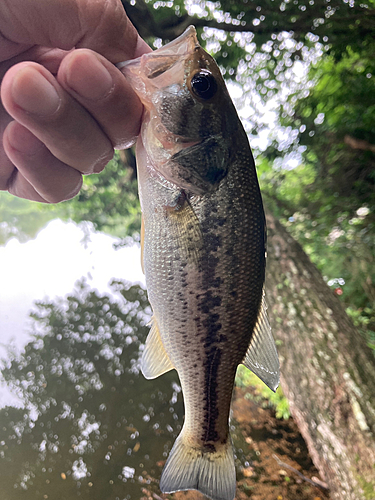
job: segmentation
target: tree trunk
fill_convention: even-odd
[[[352,324],[339,300],[324,282],[320,273],[311,262],[300,246],[271,214],[267,214],[268,234],[268,253],[266,286],[270,320],[278,347],[281,365],[281,385],[290,403],[292,414],[308,446],[312,459],[331,490],[331,498],[336,500],[375,500],[375,358],[365,341]]]

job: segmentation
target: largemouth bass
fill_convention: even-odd
[[[142,128],[136,150],[140,199],[142,211],[142,258],[149,298],[153,311],[152,326],[144,349],[141,366],[144,377],[151,379],[175,368],[178,372],[184,397],[185,419],[182,430],[171,451],[161,476],[160,487],[162,492],[169,493],[181,490],[196,489],[214,500],[232,500],[235,495],[236,482],[233,452],[228,425],[231,400],[237,365],[242,363],[260,377],[271,389],[276,390],[279,382],[279,361],[267,318],[263,296],[266,237],[264,212],[253,159],[248,140],[229,95],[217,64],[199,45],[194,27],[189,27],[183,35],[161,48],[138,59],[119,65],[143,103],[145,109]]]

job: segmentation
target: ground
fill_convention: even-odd
[[[317,470],[310,459],[306,445],[292,418],[285,420],[276,419],[273,409],[262,407],[261,403],[255,402],[251,387],[243,389],[236,387],[232,406],[233,412],[232,417],[237,422],[233,438],[235,444],[237,459],[237,485],[236,500],[329,500],[329,494],[323,489],[310,483],[321,481]],[[144,496],[140,500],[206,500],[205,496],[196,491],[180,492],[170,495],[155,493],[157,482],[153,482],[143,489]],[[160,468],[165,464],[161,461]]]

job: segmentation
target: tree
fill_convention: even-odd
[[[142,0],[121,0],[126,11],[143,38],[171,40],[180,35],[191,23],[199,29],[212,28],[229,33],[232,40],[235,33],[250,33],[258,47],[267,42],[272,40],[272,49],[280,50],[277,34],[290,31],[295,40],[304,44],[309,41],[305,38],[310,34],[321,39],[323,43],[329,43],[331,51],[339,58],[349,45],[356,48],[366,48],[373,43],[375,5],[372,0],[364,4],[339,0],[328,1],[318,0],[313,2],[301,0],[295,2],[267,0],[259,2],[224,0],[215,3],[201,2],[188,6],[183,0],[175,0],[167,3]]]
[[[375,146],[374,124],[375,120],[375,91],[373,75],[375,68],[372,56],[368,52],[356,53],[350,48],[337,63],[332,56],[323,57],[310,72],[314,83],[308,92],[298,91],[291,95],[283,108],[284,114],[282,122],[286,128],[294,129],[296,139],[284,153],[303,148],[302,164],[294,170],[274,169],[265,162],[262,183],[270,205],[305,249],[339,295],[347,310],[373,345],[375,338],[375,276],[374,272],[375,238]],[[277,143],[265,153],[270,160],[277,150]]]
[[[375,367],[374,358],[364,339],[355,329],[338,299],[323,280],[321,275],[298,244],[272,215],[268,214],[268,265],[266,288],[272,328],[279,345],[278,349],[281,361],[282,387],[290,403],[291,411],[308,446],[313,461],[329,485],[332,499],[373,499],[375,492],[374,470],[375,460],[375,388],[372,382],[375,378]]]

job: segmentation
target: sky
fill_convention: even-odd
[[[7,352],[3,346],[11,343],[19,352],[28,341],[31,321],[29,315],[35,301],[48,298],[63,297],[72,292],[75,283],[83,277],[91,287],[101,292],[110,292],[109,283],[113,278],[125,280],[145,285],[144,276],[141,269],[139,244],[114,250],[115,238],[100,232],[96,232],[89,223],[64,222],[58,219],[49,222],[38,234],[36,238],[23,243],[14,238],[8,241],[6,245],[0,248],[0,359]],[[0,388],[0,408],[8,399],[7,391]]]

